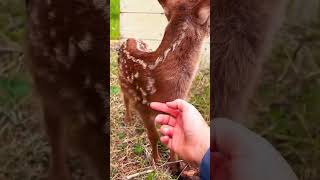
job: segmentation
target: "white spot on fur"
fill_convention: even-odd
[[[95,114],[89,113],[85,113],[85,116],[88,121],[92,123],[96,123],[97,120],[96,119],[94,115]]]
[[[135,72],[137,73],[133,76],[136,78],[140,77],[139,76],[139,72]]]
[[[141,51],[148,51],[147,46],[146,44],[139,40],[135,42],[137,42],[137,49]]]
[[[89,75],[85,77],[84,86],[88,88],[89,86],[90,88],[91,82],[91,77]]]
[[[29,40],[29,41],[34,47],[35,48],[40,51],[40,49],[44,49],[44,47],[41,40],[41,34],[38,32],[31,32],[28,34]]]
[[[49,70],[43,69],[38,69],[40,70],[36,71],[36,75],[38,75],[36,76],[49,80],[47,81],[52,83],[57,81],[56,76],[48,71]]]
[[[103,85],[99,83],[96,83],[95,86],[94,86],[97,91],[101,91],[103,89]]]
[[[55,75],[51,74],[50,73],[47,77],[49,82],[56,82],[56,78]]]
[[[142,104],[146,104],[144,105],[148,104],[148,101],[146,99],[143,99]]]
[[[65,65],[67,65],[66,62],[67,64],[63,51],[63,47],[60,45],[57,46],[53,48],[55,49],[53,49],[55,54],[56,60],[61,63]]]
[[[156,59],[154,64],[151,64],[148,66],[150,70],[154,70],[159,64],[160,63],[164,61],[167,57],[169,53],[174,51],[176,48],[176,47],[180,45],[182,41],[185,37],[185,35],[184,30],[188,27],[184,24],[182,28],[183,31],[182,32],[177,39],[173,44],[173,45],[168,48],[164,51],[162,55],[161,55]]]
[[[56,13],[54,11],[50,11],[48,14],[48,19],[51,20],[55,19],[56,17]]]
[[[92,45],[92,36],[91,34],[87,32],[83,37],[83,39],[82,40],[78,42],[78,45],[81,50],[86,51],[90,50]]]
[[[106,95],[107,92],[105,90],[103,84],[97,83],[94,85],[96,91],[100,96],[100,98],[105,99]]]
[[[51,38],[55,38],[57,34],[57,33],[55,29],[50,29],[50,36]]]
[[[163,57],[161,56],[159,56],[156,60],[154,64],[150,65],[149,64],[149,69],[153,70],[154,69],[156,68],[161,61],[163,61]]]
[[[68,99],[73,98],[73,94],[71,90],[69,89],[63,88],[59,90],[59,93],[62,98]]]
[[[93,2],[94,7],[97,9],[104,10],[106,7],[106,1],[104,0],[92,0]]]
[[[76,56],[77,51],[76,53],[76,47],[75,43],[76,43],[74,39],[75,38],[70,38],[69,41],[68,54],[70,58],[70,59],[74,60]]]
[[[127,81],[132,84],[133,82],[133,77],[132,79],[129,75],[128,77],[127,75],[126,80]]]
[[[125,88],[128,88],[128,85],[124,83],[121,82],[121,86]]]
[[[142,66],[143,69],[146,69],[147,65],[143,60],[139,59],[137,59],[133,56],[131,56],[129,52],[125,49],[126,47],[126,43],[124,43],[124,44],[120,50],[121,53],[122,51],[122,54],[125,54],[125,57],[120,59],[124,59],[122,60],[126,61],[126,59],[130,60]],[[123,64],[123,61],[119,61],[122,62]]]
[[[147,79],[147,83],[146,90],[150,92],[150,94],[153,94],[157,91],[154,85],[155,84],[155,80],[153,78],[149,77]]]
[[[55,56],[55,57],[57,61],[58,62],[62,64],[68,69],[70,68],[73,62],[73,61],[66,57],[65,51],[64,50],[63,52],[64,48],[62,45],[58,45],[52,50],[54,50]]]
[[[140,91],[143,96],[147,96],[147,93],[141,88],[139,88]]]
[[[164,60],[166,58],[168,54],[171,49],[169,47],[168,49],[164,51]]]
[[[38,12],[38,11],[39,10],[35,9],[31,12],[30,17],[30,18],[34,25],[39,25],[40,23]]]
[[[141,101],[141,98],[137,96],[134,97],[135,102]]]
[[[43,56],[48,57],[50,55],[48,51],[49,50],[44,50],[43,52]]]

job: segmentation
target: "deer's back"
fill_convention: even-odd
[[[120,49],[118,62],[119,66],[119,78],[121,87],[123,92],[133,99],[135,104],[142,104],[147,105],[151,102],[166,102],[174,100],[178,98],[185,99],[189,90],[196,71],[197,71],[197,65],[191,64],[180,64],[175,55],[168,55],[167,58],[158,64],[156,62],[159,57],[149,56],[153,59],[145,59],[142,57],[131,52],[136,51],[130,48],[127,42],[124,42]],[[138,42],[137,45],[139,51],[147,52],[148,50]],[[130,39],[131,42],[136,40]]]

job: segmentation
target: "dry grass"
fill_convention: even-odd
[[[111,123],[111,145],[110,149],[111,159],[111,178],[115,180],[118,179],[122,179],[130,175],[148,170],[154,170],[154,172],[143,175],[136,179],[160,179],[158,180],[176,179],[176,177],[171,177],[166,166],[164,166],[168,157],[168,152],[165,147],[161,146],[160,147],[162,158],[160,165],[156,165],[152,162],[151,151],[148,138],[147,138],[142,121],[136,115],[132,125],[125,124],[123,120],[125,109],[120,96],[120,89],[118,84],[117,69],[117,56],[115,51],[111,51],[111,63],[110,67],[111,89],[110,95],[111,111],[110,119]],[[206,120],[209,120],[210,99],[209,96],[210,91],[209,74],[209,70],[198,73],[191,92],[190,102],[196,106],[204,116]]]
[[[5,71],[0,71],[0,165],[0,179],[20,180],[23,179],[29,180],[42,179],[47,179],[47,173],[49,165],[49,160],[50,148],[46,135],[41,113],[41,108],[38,102],[38,98],[33,94],[32,90],[30,77],[26,70],[23,61],[23,55],[19,53],[13,53],[15,54],[5,55],[0,57],[0,69]],[[72,176],[76,179],[91,179],[86,172],[78,155],[72,155],[68,163],[72,171]]]

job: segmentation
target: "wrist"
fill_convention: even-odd
[[[199,142],[198,146],[196,146],[197,148],[195,156],[196,155],[195,159],[194,163],[198,166],[200,165],[203,158],[210,147],[210,131],[209,127],[203,132],[205,132],[200,141],[197,142]]]

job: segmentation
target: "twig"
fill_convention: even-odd
[[[145,155],[146,153],[147,159],[151,159],[151,162],[154,169],[156,169],[156,164],[152,156],[151,156],[149,151],[148,151],[146,146],[144,144]]]
[[[189,165],[187,164],[183,169],[177,178],[178,180],[179,178],[184,171]]]
[[[319,71],[313,72],[312,72],[308,74],[307,75],[304,79],[310,79],[320,75],[320,69]]]
[[[126,180],[129,180],[139,176],[153,172],[155,171],[153,170],[145,170],[147,171],[140,172],[127,176],[126,175]]]
[[[3,54],[8,53],[21,53],[23,52],[19,49],[13,48],[6,48],[0,47],[0,56],[3,52]]]
[[[165,163],[160,166],[161,167],[166,166],[172,164],[183,162],[183,160],[177,160],[179,161],[167,162]]]
[[[296,60],[299,52],[303,47],[305,45],[302,43],[301,42],[295,50],[293,56],[290,55],[287,49],[284,50],[286,54],[289,61],[285,66],[285,67],[279,78],[277,80],[278,82],[282,81],[288,72],[289,71],[289,67],[291,66],[294,72],[297,74],[298,72],[297,68],[294,63],[295,63]]]

